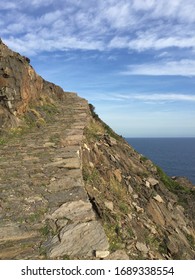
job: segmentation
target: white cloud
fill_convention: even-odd
[[[64,13],[62,11],[58,10],[54,11],[52,11],[41,16],[39,20],[38,21],[39,24],[49,25],[56,21],[63,16]]]
[[[116,5],[111,6],[104,10],[103,15],[104,19],[109,23],[111,28],[121,29],[128,28],[134,24],[136,23],[136,15],[133,13],[130,2],[126,2],[120,1],[115,4]]]
[[[173,102],[182,101],[195,102],[195,95],[190,94],[183,94],[169,93],[164,94],[160,93],[155,94],[151,94],[147,93],[149,94],[131,94],[127,95],[121,94],[116,95],[116,99],[117,97],[124,100],[133,100],[131,99],[139,100],[145,102]]]
[[[49,38],[49,34],[47,29],[45,32],[44,29],[40,30],[39,34],[43,33],[47,33],[38,39],[36,35],[35,34],[29,33],[22,39],[16,39],[12,37],[8,39],[3,40],[8,46],[14,50],[26,55],[35,55],[40,52],[43,51],[59,51],[71,49],[90,50],[102,50],[103,48],[101,41],[98,41],[82,40],[82,38],[76,37],[71,37],[67,36],[63,38],[57,38],[57,36],[52,38]]]
[[[56,2],[52,0],[29,0],[31,1],[22,0],[23,3],[29,5],[36,7],[36,8],[39,7],[49,6],[52,2]]]
[[[123,94],[116,94],[118,93],[113,94],[109,93],[105,94],[97,91],[95,95],[89,95],[90,100],[97,102],[108,101],[113,101],[115,102],[108,106],[115,106],[124,108],[124,105],[128,107],[133,104],[132,101],[138,101],[146,103],[154,104],[158,103],[163,104],[169,102],[195,102],[195,94],[187,94],[167,93],[152,93],[154,94],[146,93],[139,93],[133,94],[135,93]]]
[[[121,74],[126,75],[146,75],[161,76],[165,75],[170,76],[174,75],[179,76],[195,76],[195,60],[182,59],[184,60],[176,61],[162,61],[154,63],[149,63],[133,65],[129,65],[127,70],[122,72],[121,73]]]
[[[189,37],[185,35],[179,37],[179,36],[170,36],[159,37],[159,34],[151,32],[150,34],[148,31],[140,34],[134,39],[132,39],[126,36],[117,36],[113,38],[112,39],[109,44],[108,47],[112,49],[113,48],[126,48],[139,51],[149,50],[153,49],[154,50],[162,50],[168,48],[176,47],[181,49],[182,48],[190,48],[194,49],[195,47],[195,37],[194,35]]]
[[[173,1],[167,0],[134,0],[132,1],[134,10],[138,12],[147,12],[144,16],[149,18],[152,19],[158,19],[160,18],[176,20],[179,22],[195,22],[195,9],[194,0],[171,0]]]
[[[167,57],[171,55],[167,52],[163,52],[159,54],[155,57],[161,57],[159,58],[163,57]]]
[[[133,98],[144,101],[165,101],[163,102],[172,101],[184,101],[195,102],[195,95],[176,94],[159,94],[145,95],[147,94],[141,95],[142,94],[133,96]]]
[[[17,6],[17,4],[12,1],[2,1],[4,2],[0,2],[0,9],[2,10],[6,10],[15,9]]]
[[[62,50],[71,48],[76,49],[90,49],[105,50],[125,48],[138,51],[153,50],[159,50],[174,47],[195,49],[195,37],[194,33],[195,13],[195,9],[194,0],[176,0],[172,1],[168,0],[106,0],[92,1],[69,0],[33,0],[29,1],[19,0],[17,6],[15,1],[7,1],[2,5],[0,2],[0,8],[4,9],[5,13],[0,13],[2,38],[13,47],[13,40],[20,41],[21,47],[15,43],[18,51],[22,50],[24,44],[32,47],[32,43],[26,41],[26,36],[30,34],[38,42],[44,39],[44,44],[37,44],[34,49],[30,51],[35,53],[50,49],[52,52],[57,37],[57,44],[62,47]],[[70,42],[77,42],[74,46]]]
[[[118,49],[123,48],[129,48],[128,36],[127,38],[127,36],[125,37],[116,37],[112,38],[112,39],[109,44],[108,47],[112,49],[113,48],[117,49],[120,48]]]

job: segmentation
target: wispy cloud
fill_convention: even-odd
[[[148,49],[159,50],[163,50],[163,49],[176,47],[177,48],[190,48],[194,49],[195,45],[195,38],[194,34],[189,35],[183,34],[178,35],[166,34],[166,35],[161,32],[157,34],[155,30],[150,30],[150,32],[142,32],[133,39],[131,37],[125,36],[115,36],[109,43],[108,47],[111,48],[125,48],[139,51],[150,50]]]
[[[5,2],[0,2],[0,8],[1,10],[5,10],[16,9],[17,5],[17,4],[12,1],[7,1]]]
[[[18,51],[31,49],[31,53],[37,53],[45,50],[84,49],[89,50],[93,49],[102,50],[108,50],[124,48],[139,51],[152,50],[162,50],[173,47],[195,49],[195,43],[194,29],[195,19],[195,9],[194,0],[176,0],[172,1],[168,0],[110,0],[106,1],[102,0],[97,1],[93,0],[89,1],[63,0],[20,0],[17,6],[15,1],[7,1],[0,5],[1,10],[0,15],[1,19],[0,22],[2,37],[12,47]],[[32,37],[37,43],[36,45],[31,41]]]
[[[154,104],[158,103],[177,102],[195,102],[195,94],[188,94],[164,93],[152,93],[154,94],[146,93],[138,93],[134,94],[134,93],[125,94],[109,93],[106,94],[104,93],[99,92],[92,96],[89,93],[89,96],[90,100],[99,102],[106,101],[111,101],[115,102],[119,105],[122,106],[126,105],[128,106],[129,102],[128,101],[132,102],[133,101],[139,101],[141,102]]]
[[[116,95],[116,97],[117,97],[124,100],[130,100],[135,99],[133,100],[138,100],[146,102],[176,102],[180,101],[195,102],[195,95],[183,94],[177,94],[173,93],[167,94],[163,94],[159,93],[155,94],[151,94],[147,93],[149,94],[131,94],[127,95],[121,94]]]
[[[195,76],[195,60],[182,59],[184,60],[176,61],[162,61],[154,63],[147,63],[143,64],[131,65],[128,66],[126,71],[121,72],[121,74],[126,75],[146,75],[161,76],[165,75],[170,76],[174,75],[179,76]]]

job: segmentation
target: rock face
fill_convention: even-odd
[[[101,121],[87,101],[79,97],[74,93],[64,92],[61,88],[45,81],[37,75],[29,63],[29,59],[11,51],[1,41],[0,43],[0,159],[0,259],[134,259],[194,259],[195,255],[194,241],[195,237],[195,199],[194,188],[181,185],[172,180],[149,160],[143,160],[141,156],[120,137]]]
[[[30,61],[29,59],[16,53],[12,51],[5,45],[0,40],[0,128],[9,127],[14,127],[20,123],[20,117],[29,109],[29,105],[33,103],[40,104],[50,101],[50,103],[52,99],[59,99],[63,97],[63,90],[59,87],[51,83],[45,81],[38,75],[35,72],[29,63]]]

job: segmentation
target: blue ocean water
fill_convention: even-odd
[[[184,176],[188,178],[195,185],[195,138],[126,138],[127,142],[138,152],[142,154],[151,160],[160,167],[170,176]]]

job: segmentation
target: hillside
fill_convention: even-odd
[[[0,259],[195,259],[195,192],[193,187],[171,180],[161,169],[139,154],[101,120],[94,111],[94,107],[75,93],[65,92],[59,87],[42,79],[33,69],[28,58],[22,56],[12,51],[0,40],[0,223]]]

